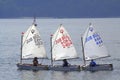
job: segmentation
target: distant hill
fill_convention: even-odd
[[[45,17],[62,18],[90,18],[107,17],[120,17],[120,0],[0,0],[0,18],[7,18],[30,17],[36,16],[37,17]]]

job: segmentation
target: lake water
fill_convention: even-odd
[[[23,70],[23,71],[18,70],[16,65],[20,60],[20,46],[21,32],[22,32],[26,31],[33,21],[33,19],[0,19],[0,80],[119,80],[120,76],[120,31],[120,18],[93,18],[89,19],[85,18],[80,18],[82,19],[37,19],[38,28],[40,32],[41,36],[45,46],[48,57],[50,58],[50,35],[54,33],[61,23],[64,26],[71,36],[72,39],[78,54],[79,54],[80,59],[70,60],[69,59],[69,63],[74,64],[78,64],[83,65],[81,46],[81,42],[80,40],[81,34],[85,31],[89,24],[91,22],[96,29],[101,35],[108,50],[111,57],[106,58],[102,59],[96,60],[97,63],[112,63],[114,68],[114,70],[112,71],[101,71],[95,72],[93,73],[88,71],[72,72],[51,71],[38,71],[36,72]],[[50,64],[50,60],[43,60],[42,64]],[[55,62],[54,64],[61,64],[60,60],[59,62]]]

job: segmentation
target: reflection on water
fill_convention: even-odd
[[[21,71],[21,74],[20,75],[22,80],[46,80],[44,79],[48,76],[47,75],[45,71],[37,71],[39,72],[35,71],[37,72],[33,71]]]
[[[97,80],[95,79],[100,80],[108,80],[108,77],[114,75],[110,72],[112,71],[100,71],[98,72],[84,72],[83,80]]]
[[[75,80],[77,77],[76,73],[77,74],[80,72],[75,73],[77,72],[68,72],[54,71],[40,71],[36,72],[30,71],[21,71],[21,75],[20,73],[21,77],[21,79],[24,80]]]

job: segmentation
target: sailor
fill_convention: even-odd
[[[63,61],[63,67],[68,67],[68,63],[69,64],[65,58]]]
[[[91,60],[90,65],[91,67],[95,67],[96,66],[96,62],[93,60]]]
[[[37,66],[38,64],[38,58],[36,57],[34,57],[33,62],[33,66]]]

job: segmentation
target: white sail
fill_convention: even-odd
[[[52,59],[55,60],[60,60],[64,59],[77,58],[78,57],[74,46],[71,39],[70,35],[68,33],[62,25],[60,25],[60,26],[54,34],[52,38]]]
[[[42,58],[46,58],[47,57],[46,52],[44,47],[43,42],[41,39],[39,32],[36,27],[34,23],[33,25],[29,27],[27,31],[23,34],[22,47],[22,59],[34,58],[35,57]]]
[[[100,58],[109,56],[108,52],[106,48],[103,43],[103,41],[99,34],[97,33],[92,25],[90,25],[87,29],[83,35],[83,42],[84,54],[85,60],[88,60]]]

